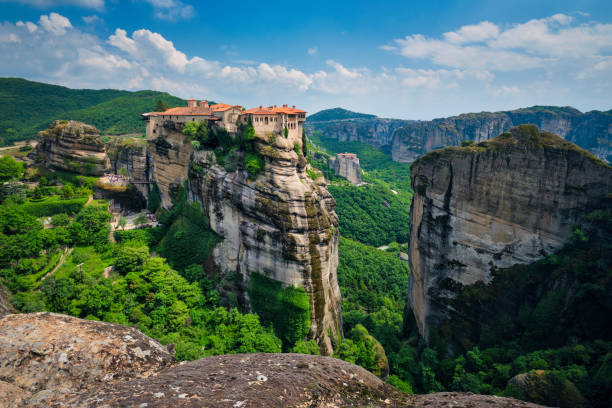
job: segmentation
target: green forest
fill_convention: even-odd
[[[155,110],[158,99],[171,106],[182,106],[186,102],[167,93],[155,91],[143,91],[133,92],[108,89],[98,90],[81,89],[77,90],[59,86],[29,81],[18,78],[0,78],[0,145],[8,145],[14,141],[32,139],[36,138],[38,131],[45,129],[54,120],[77,120],[96,126],[102,134],[115,134],[144,133],[145,127],[139,114]]]

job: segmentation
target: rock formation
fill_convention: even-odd
[[[338,239],[337,232],[338,219],[334,211],[335,202],[325,187],[324,178],[313,181],[306,172],[307,164],[303,156],[296,153],[295,146],[301,149],[302,139],[272,135],[257,135],[256,150],[265,157],[265,171],[254,180],[248,180],[248,172],[217,164],[213,151],[194,151],[190,143],[184,141],[182,133],[172,125],[167,124],[156,129],[156,137],[147,141],[150,160],[150,180],[155,182],[159,188],[164,206],[169,207],[173,190],[186,181],[191,199],[200,203],[210,222],[211,228],[224,239],[213,251],[214,262],[222,274],[236,274],[238,281],[237,296],[246,310],[250,307],[247,291],[250,274],[257,272],[288,285],[303,287],[310,297],[311,307],[311,328],[309,337],[316,339],[325,354],[332,354],[332,342],[341,335],[340,294],[336,276]]]
[[[109,169],[109,161],[106,155],[104,144],[99,136],[99,131],[93,126],[74,121],[55,121],[46,130],[39,132],[39,140],[37,145],[28,156],[47,167],[65,170],[87,175],[99,176]]]
[[[10,298],[11,294],[4,286],[0,284],[0,317],[9,314],[15,313],[17,312],[13,306],[10,302]]]
[[[331,157],[328,161],[328,166],[335,171],[335,174],[345,178],[353,184],[356,185],[361,183],[361,170],[358,157],[352,153],[340,153],[335,157]]]
[[[272,407],[276,406],[299,407],[387,407],[466,406],[477,408],[515,407],[537,408],[537,405],[506,398],[457,393],[441,393],[422,396],[403,394],[364,369],[353,364],[328,357],[294,354],[239,354],[210,357],[191,362],[176,364],[165,348],[136,330],[125,326],[85,320],[48,313],[9,315],[0,319],[1,370],[0,377],[0,406],[7,407],[154,407]]]
[[[582,147],[601,159],[612,161],[612,111],[592,111],[584,113],[570,107],[556,107],[536,106],[512,111],[469,113],[447,118],[435,119],[431,121],[406,121],[376,118],[368,119],[348,119],[319,122],[307,122],[310,128],[322,132],[324,136],[344,141],[357,140],[377,146],[390,145],[394,161],[410,163],[420,156],[432,150],[447,146],[456,146],[467,140],[477,143],[494,137],[520,124],[534,124],[544,131],[552,132]]]
[[[84,320],[68,316],[50,313],[36,313],[32,314],[12,314],[0,318],[0,379],[11,386],[0,386],[5,392],[12,390],[12,394],[17,394],[16,386],[34,400],[43,400],[53,395],[76,392],[80,390],[99,386],[112,380],[124,380],[146,377],[175,362],[174,358],[165,347],[133,328],[121,325]]]
[[[365,118],[322,121],[313,121],[309,119],[307,122],[308,128],[313,131],[321,132],[324,136],[336,139],[340,141],[357,141],[378,146],[388,145],[392,143],[396,131],[411,121],[395,119],[373,118]]]
[[[582,149],[550,133],[540,131],[533,125],[522,125],[489,141],[482,142],[472,146],[447,148],[431,152],[415,161],[411,168],[411,182],[415,192],[411,210],[410,266],[410,302],[421,334],[427,338],[429,327],[435,327],[438,321],[450,313],[437,299],[448,296],[440,282],[455,282],[468,285],[481,281],[488,282],[491,278],[492,269],[533,262],[560,249],[570,237],[573,227],[582,216],[604,205],[605,196],[612,191],[612,169]]]

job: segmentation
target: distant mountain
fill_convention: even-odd
[[[497,136],[515,126],[522,124],[536,124],[541,130],[552,132],[580,146],[600,158],[612,162],[612,111],[592,111],[583,113],[573,107],[534,106],[510,111],[470,113],[427,121],[406,121],[378,118],[329,120],[325,122],[307,121],[310,130],[321,132],[322,137],[336,139],[342,141],[359,141],[378,146],[387,146],[391,152],[394,160],[401,162],[411,162],[426,152],[443,147],[460,145],[464,141],[473,141],[477,143]]]
[[[140,91],[136,92],[108,89],[99,90],[79,89],[70,89],[65,87],[30,81],[19,78],[0,78],[0,144],[6,144],[12,141],[34,138],[40,130],[45,129],[52,120],[61,119],[82,121],[95,126],[104,134],[144,133],[145,128],[139,114],[155,109],[156,101],[160,99],[170,106],[184,105],[185,101],[167,93],[155,91]]]
[[[335,120],[358,119],[367,119],[376,118],[376,115],[359,113],[350,111],[342,108],[338,108],[328,109],[320,111],[307,117],[307,121],[312,122],[318,122]]]

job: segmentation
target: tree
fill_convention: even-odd
[[[126,225],[127,225],[127,220],[124,216],[120,216],[118,222],[118,226],[121,227],[122,230],[124,230]]]
[[[245,168],[248,173],[250,178],[254,178],[263,170],[265,165],[263,160],[258,154],[250,153],[246,155],[244,164]]]
[[[43,198],[43,194],[42,189],[38,186],[37,186],[33,189],[32,194],[32,199],[36,200],[40,200]]]
[[[21,178],[24,171],[24,163],[16,161],[16,160],[9,156],[4,156],[0,158],[0,181],[8,181]]]
[[[74,190],[72,186],[69,184],[67,184],[63,186],[61,192],[62,196],[64,199],[68,199],[72,198],[74,194]]]
[[[141,225],[147,223],[148,219],[145,213],[140,213],[136,219],[134,220],[134,224],[137,225]]]
[[[288,138],[288,134],[289,132],[287,127],[284,127],[283,132],[284,137],[287,138]]]
[[[51,218],[51,224],[55,227],[57,227],[66,226],[70,224],[70,219],[68,215],[64,213],[61,213],[56,215]]]
[[[163,112],[169,109],[168,105],[165,102],[160,99],[158,99],[154,111],[157,112]]]

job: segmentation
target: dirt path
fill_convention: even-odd
[[[60,259],[55,267],[41,278],[38,282],[43,282],[46,278],[53,275],[63,264],[68,257],[72,252],[74,248],[70,247],[65,249],[63,254],[61,255]]]

